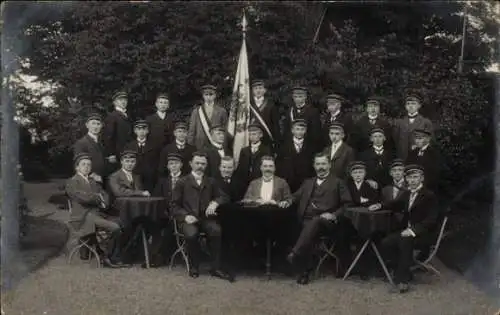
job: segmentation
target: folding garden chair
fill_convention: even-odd
[[[448,216],[444,216],[436,239],[434,244],[431,245],[429,255],[423,260],[417,260],[414,254],[414,266],[412,266],[411,270],[421,269],[432,272],[438,276],[441,276],[441,273],[431,263],[437,253],[444,234],[448,219]]]

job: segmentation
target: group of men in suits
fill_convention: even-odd
[[[137,120],[133,125],[127,113],[127,94],[120,91],[113,96],[115,110],[103,121],[99,115],[91,114],[86,120],[87,134],[74,144],[75,157],[84,154],[91,160],[92,172],[84,177],[109,189],[113,196],[132,195],[148,196],[152,194],[165,197],[171,202],[170,211],[186,238],[189,256],[192,261],[191,277],[198,277],[198,263],[197,236],[200,229],[206,232],[213,248],[212,274],[231,281],[234,277],[221,269],[220,248],[221,231],[216,219],[217,209],[240,199],[250,199],[263,204],[271,203],[281,207],[288,207],[296,202],[302,229],[296,243],[288,256],[289,262],[307,261],[314,243],[319,234],[338,230],[337,235],[343,236],[349,228],[341,215],[346,206],[353,204],[366,205],[376,210],[382,207],[406,208],[403,220],[409,224],[399,236],[418,235],[424,230],[410,227],[422,220],[428,222],[433,198],[429,193],[429,208],[414,216],[408,214],[415,197],[406,192],[422,185],[434,192],[438,188],[440,165],[439,153],[432,141],[433,133],[432,122],[420,114],[421,100],[413,94],[405,97],[405,105],[408,115],[392,124],[380,112],[381,100],[377,97],[367,98],[365,114],[356,122],[342,107],[346,100],[338,94],[329,94],[326,99],[326,110],[323,114],[309,103],[306,89],[298,86],[292,90],[293,104],[282,120],[275,104],[266,95],[265,83],[259,79],[252,83],[253,95],[250,108],[249,145],[241,150],[238,165],[235,165],[226,128],[228,117],[227,111],[217,103],[217,88],[211,85],[202,86],[203,103],[193,109],[188,124],[182,121],[174,122],[168,112],[170,106],[168,95],[159,94],[155,104],[158,111],[144,120]],[[407,286],[407,260],[403,260],[397,281]],[[304,267],[297,281],[304,284],[309,282],[309,267]],[[73,200],[84,205],[74,192],[70,185],[67,192]],[[77,185],[81,192],[97,189],[93,185]],[[75,159],[76,177],[81,184],[79,166]],[[344,237],[342,250],[348,251],[348,238]],[[99,207],[85,206],[92,214]],[[404,165],[413,165],[408,169],[404,170]],[[411,244],[404,238],[404,246]]]

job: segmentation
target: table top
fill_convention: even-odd
[[[366,207],[349,207],[351,208],[346,208],[346,212],[350,212],[366,214],[375,215],[379,215],[392,213],[392,211],[388,210],[378,209],[380,210],[371,211]]]
[[[155,197],[137,196],[129,196],[125,197],[118,197],[117,196],[116,201],[131,201],[144,202],[148,202],[163,201],[166,199],[163,197]]]
[[[279,206],[271,204],[260,204],[256,202],[248,202],[244,201],[246,202],[240,202],[236,203],[243,209],[254,210],[269,210],[273,211],[278,210],[285,210],[288,208],[280,208]]]

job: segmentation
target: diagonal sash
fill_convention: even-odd
[[[265,130],[269,136],[272,141],[274,141],[273,135],[271,133],[269,128],[265,122],[259,111],[253,103],[250,103],[250,107],[255,116],[259,122]]]
[[[203,105],[202,105],[198,108],[198,112],[202,127],[205,134],[212,145],[217,145],[213,140],[211,137],[210,130],[210,124],[207,118],[206,112],[205,111],[203,107]]]

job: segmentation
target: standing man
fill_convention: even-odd
[[[391,178],[389,173],[390,165],[395,157],[394,153],[386,144],[386,140],[384,131],[382,128],[374,127],[370,133],[370,138],[372,146],[360,154],[360,159],[366,163],[367,174],[367,178],[377,182],[379,187],[382,188],[391,183]]]
[[[159,93],[156,99],[155,105],[157,110],[156,113],[147,117],[146,120],[149,126],[149,139],[151,140],[153,148],[157,151],[159,155],[164,146],[165,146],[173,140],[173,133],[172,129],[173,125],[172,116],[168,111],[170,107],[168,95],[164,93]]]
[[[210,273],[213,276],[227,280],[231,282],[234,281],[234,277],[221,269],[221,228],[217,220],[217,208],[222,204],[227,203],[227,198],[216,184],[215,179],[205,176],[204,173],[207,166],[207,158],[205,154],[197,151],[193,156],[191,163],[192,172],[179,180],[175,187],[173,195],[173,213],[185,238],[191,268],[189,272],[190,277],[196,278],[199,277],[199,256],[200,252],[199,243],[199,231],[202,230],[207,234],[211,250],[212,266]]]
[[[301,267],[301,272],[297,280],[298,284],[305,284],[309,283],[310,264],[313,247],[319,236],[324,235],[331,235],[338,239],[344,236],[343,225],[339,223],[341,214],[345,206],[351,203],[351,197],[343,181],[330,173],[331,165],[328,156],[323,153],[317,153],[314,158],[314,168],[316,172],[316,177],[305,180],[300,189],[293,194],[293,201],[298,202],[297,213],[298,219],[302,226],[300,234],[292,250],[286,258],[292,264],[297,264]],[[340,246],[339,249],[348,250],[349,246]],[[343,245],[342,241],[337,244]],[[340,263],[347,263],[345,260]],[[346,254],[343,258],[349,255]]]
[[[90,155],[92,162],[92,171],[89,176],[94,180],[102,185],[103,185],[105,181],[107,160],[106,161],[104,148],[101,141],[100,134],[102,127],[102,119],[100,115],[94,113],[89,115],[86,121],[86,126],[88,133],[77,141],[74,145],[73,148],[74,157],[84,153]]]
[[[169,155],[174,153],[179,154],[182,158],[182,175],[187,175],[191,171],[189,163],[191,161],[193,153],[197,150],[195,147],[187,143],[187,135],[188,125],[183,122],[176,122],[174,130],[174,136],[175,140],[162,149],[160,154],[158,166],[158,172],[160,176],[168,175],[167,160]]]
[[[393,132],[392,127],[388,120],[384,117],[382,115],[380,111],[381,102],[379,97],[375,96],[370,96],[365,103],[365,112],[360,119],[356,122],[357,138],[354,147],[359,153],[368,150],[372,146],[371,137],[371,131],[375,128],[381,128],[386,136],[385,143],[386,149],[394,149],[394,142],[392,138]]]
[[[338,122],[330,123],[329,130],[329,139],[331,144],[324,149],[324,154],[329,157],[331,164],[331,172],[337,177],[341,179],[346,179],[349,169],[348,171],[349,164],[353,161],[355,157],[354,150],[346,143],[343,140],[345,136],[344,128],[343,124]]]
[[[397,155],[400,159],[406,160],[408,156],[409,151],[414,148],[414,129],[423,129],[430,130],[431,134],[433,131],[433,126],[431,121],[427,118],[418,113],[421,107],[421,101],[415,94],[408,94],[405,99],[405,105],[407,113],[406,117],[397,120],[394,129],[394,139],[396,147]]]
[[[149,132],[148,124],[146,120],[137,120],[134,124],[134,132],[136,136],[136,139],[128,143],[124,150],[137,152],[137,163],[134,169],[134,174],[139,175],[146,191],[153,191],[157,181],[157,176],[158,154],[153,140]]]
[[[127,112],[128,98],[127,93],[123,91],[119,91],[113,95],[113,104],[115,109],[106,117],[103,132],[103,140],[107,159],[111,164],[110,173],[119,168],[119,158],[120,154],[124,149],[127,143],[132,140],[133,136],[132,129],[132,121]]]
[[[225,127],[227,123],[228,117],[227,111],[223,107],[216,104],[215,100],[217,95],[215,86],[211,85],[206,85],[202,87],[203,104],[194,108],[191,114],[190,119],[188,133],[188,143],[196,147],[197,150],[202,150],[213,142],[210,132],[213,126],[217,125]]]
[[[208,145],[205,149],[206,155],[207,153],[208,163],[207,168],[204,174],[209,177],[216,177],[219,173],[219,168],[222,158],[226,156],[232,156],[232,152],[226,144],[226,129],[221,125],[214,125],[211,130],[211,136],[213,143]]]
[[[292,91],[292,96],[294,104],[286,113],[284,127],[285,132],[284,142],[290,140],[293,136],[291,132],[292,128],[293,122],[300,119],[306,121],[307,133],[306,138],[307,146],[311,148],[313,152],[313,154],[321,150],[323,146],[320,115],[319,110],[313,106],[307,103],[307,90],[303,87],[294,87]]]
[[[354,142],[357,137],[354,126],[353,120],[351,115],[342,110],[342,106],[345,99],[341,95],[337,94],[329,94],[326,99],[326,111],[322,117],[323,136],[324,146],[331,142],[328,135],[329,133],[329,128],[332,123],[341,123],[344,127],[344,141],[352,147]]]
[[[280,124],[279,125],[280,118],[278,109],[274,103],[269,97],[265,97],[266,89],[265,84],[263,80],[254,80],[252,84],[252,91],[253,97],[250,104],[250,123],[257,124],[259,125],[263,132],[263,137],[262,142],[274,150],[281,141],[281,137]]]

